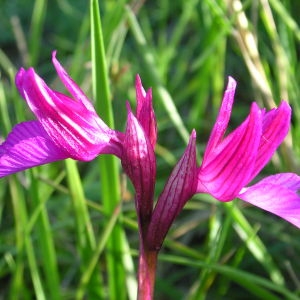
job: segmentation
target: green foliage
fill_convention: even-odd
[[[58,58],[89,97],[95,100],[99,115],[115,121],[111,126],[119,130],[124,130],[126,117],[125,100],[135,103],[134,81],[136,72],[140,74],[145,88],[153,87],[154,104],[158,122],[159,137],[156,152],[158,157],[157,194],[161,191],[171,169],[184,150],[188,133],[195,127],[197,134],[199,162],[218,110],[227,76],[231,75],[239,82],[231,126],[239,125],[248,113],[251,101],[255,101],[268,108],[278,104],[282,98],[288,100],[294,109],[290,134],[261,176],[276,172],[299,172],[300,138],[300,117],[299,60],[300,26],[297,14],[299,7],[298,1],[285,0],[253,1],[198,0],[173,1],[163,0],[130,2],[125,0],[100,1],[101,23],[97,24],[97,1],[92,1],[94,8],[90,11],[89,2],[82,0],[33,1],[15,0],[0,2],[0,132],[3,139],[15,123],[34,118],[14,88],[14,74],[21,65],[35,67],[53,88],[63,92],[50,61],[51,50],[58,49]],[[102,158],[96,163],[59,162],[14,175],[0,180],[0,299],[81,299],[110,298],[119,288],[130,299],[135,299],[135,269],[138,244],[137,222],[134,207],[132,186],[119,172],[119,163],[108,160],[102,164]],[[186,206],[169,233],[159,261],[155,299],[300,299],[299,231],[286,222],[253,207],[245,206],[238,200],[229,204],[220,203],[206,195],[196,195]],[[102,29],[103,41],[99,38],[98,25]],[[109,202],[112,189],[114,200]],[[112,105],[113,117],[108,111]],[[91,29],[90,18],[94,23]]]

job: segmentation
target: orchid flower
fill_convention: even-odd
[[[36,166],[68,158],[85,161],[93,160],[98,154],[113,154],[120,157],[122,150],[121,144],[124,135],[111,129],[99,118],[90,101],[76,84],[69,76],[56,58],[55,50],[52,55],[52,62],[60,79],[73,98],[50,89],[46,84],[36,73],[33,68],[25,70],[22,67],[16,75],[16,85],[21,95],[25,100],[31,110],[36,116],[37,120],[30,121],[17,124],[9,134],[5,142],[0,145],[0,177],[4,176]]]
[[[290,126],[291,109],[287,102],[282,101],[279,107],[268,111],[259,108],[256,103],[252,104],[250,114],[242,124],[225,138],[224,135],[227,129],[231,113],[236,86],[236,82],[229,76],[229,81],[216,122],[210,136],[201,166],[198,169],[196,193],[208,193],[220,201],[228,201],[239,198],[256,206],[277,215],[300,228],[300,198],[297,193],[300,188],[300,177],[292,173],[283,173],[270,176],[251,186],[247,186],[269,161],[287,134]]]

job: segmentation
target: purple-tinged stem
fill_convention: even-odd
[[[145,249],[145,248],[142,242],[141,244],[139,256],[138,283],[138,291],[137,300],[152,300],[153,298],[155,281],[158,251]]]

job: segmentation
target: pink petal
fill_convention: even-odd
[[[30,121],[21,123],[15,126],[12,131],[8,136],[5,142],[0,145],[0,177],[1,177],[27,169],[36,166],[68,158],[68,154],[59,148],[54,144],[38,121]]]
[[[157,136],[157,126],[156,119],[152,103],[152,91],[150,88],[146,93],[142,85],[142,83],[140,78],[137,74],[136,79],[136,97],[137,101],[136,116],[138,120],[142,126],[151,143],[153,147],[154,148],[156,144]]]
[[[128,112],[127,125],[123,144],[122,163],[124,170],[131,180],[136,190],[136,205],[139,218],[142,228],[144,228],[150,220],[153,206],[153,201],[155,181],[156,171],[156,161],[154,151],[152,146],[140,123],[132,113],[128,104]]]
[[[196,133],[194,130],[191,135],[189,143],[183,155],[173,170],[165,186],[163,191],[159,197],[151,218],[151,222],[148,229],[146,240],[149,249],[159,250],[168,231],[175,218],[181,211],[186,202],[192,197],[195,192],[196,184]]]
[[[207,156],[209,156],[211,151],[221,142],[225,133],[227,129],[231,114],[233,102],[234,102],[234,97],[236,86],[236,82],[232,77],[228,77],[228,84],[226,90],[225,89],[224,95],[219,113],[212,131],[208,142],[204,156],[204,160]]]
[[[210,149],[209,155],[205,155],[203,162],[198,171],[198,180],[197,193],[209,193],[217,199],[221,201],[228,201],[234,199],[240,191],[252,178],[251,176],[257,154],[259,144],[262,130],[262,113],[255,103],[253,103],[250,114],[246,120],[222,142],[218,145],[214,141],[210,139],[211,144],[213,144],[215,148]]]
[[[300,189],[300,178],[298,175],[291,173],[283,173],[271,176],[270,176],[262,180],[256,184],[248,188],[244,188],[238,196],[241,199],[256,206],[279,216],[299,228],[300,228],[300,197],[297,193]]]
[[[76,83],[71,78],[63,67],[56,58],[56,51],[52,51],[52,62],[56,70],[59,77],[66,88],[70,93],[73,97],[77,101],[81,102],[88,110],[95,113],[95,110],[91,102],[86,96]],[[104,123],[103,124],[106,126]]]
[[[21,94],[25,99],[30,108],[39,120],[49,136],[58,145],[68,152],[71,158],[79,160],[90,160],[103,153],[110,153],[120,155],[121,147],[119,146],[120,135],[112,130],[104,124],[94,111],[87,109],[85,105],[81,102],[70,98],[60,93],[51,90],[32,68],[27,71],[21,69],[16,76],[16,84]]]
[[[289,130],[290,126],[291,113],[291,109],[287,102],[283,101],[277,109],[273,109],[265,114],[263,118],[263,130],[258,152],[258,155],[256,159],[255,165],[252,176],[254,178],[270,160],[276,150],[282,142],[286,136]]]

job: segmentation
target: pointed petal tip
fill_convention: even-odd
[[[23,98],[23,93],[22,90],[21,92],[23,83],[23,79],[25,72],[26,72],[24,68],[20,68],[17,72],[15,76],[15,83],[17,88],[21,94]]]
[[[32,67],[31,67],[27,70],[23,69],[25,68],[20,68],[16,74],[15,79],[15,83],[18,90],[23,99],[26,99],[25,93],[25,89],[27,88],[24,87],[28,81],[35,80],[36,73]]]
[[[196,131],[197,130],[193,129],[191,135],[192,138],[196,138]]]
[[[288,102],[284,100],[282,100],[279,105],[278,108],[279,109],[284,111],[290,114],[291,114],[292,109]]]
[[[137,91],[140,90],[144,91],[142,90],[144,90],[142,85],[142,81],[140,75],[138,74],[136,74],[135,81],[135,87]]]
[[[56,58],[57,50],[53,50],[52,53],[52,61],[55,60],[56,60]]]
[[[17,77],[18,75],[18,77],[23,74],[25,74],[23,73],[27,71],[22,67],[17,71],[16,76]]]
[[[136,74],[136,79],[135,77],[136,83],[138,82],[141,82],[141,79],[139,74]]]
[[[132,113],[131,106],[129,101],[126,101],[125,105],[127,110],[128,114],[131,113]]]
[[[262,115],[262,113],[263,109],[260,109],[260,108],[256,102],[252,102],[251,104],[250,111],[250,115],[252,114],[256,114],[260,116]]]
[[[237,84],[236,80],[232,77],[230,76],[228,76],[228,78],[227,89],[226,87],[227,91],[229,89],[234,89],[236,88]]]
[[[146,92],[143,86],[142,81],[138,73],[136,76],[135,84],[136,94],[137,102],[138,102],[142,101],[145,96],[146,96]]]

